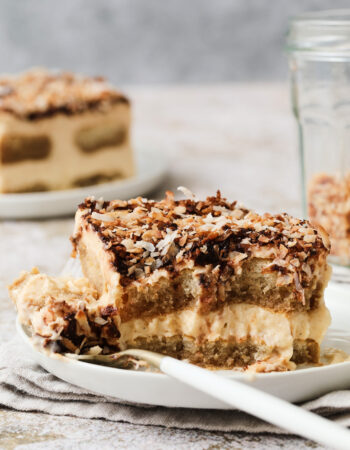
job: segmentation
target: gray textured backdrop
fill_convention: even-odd
[[[286,61],[283,52],[283,45],[288,17],[307,10],[350,7],[350,0],[35,0],[0,0],[0,72],[11,72],[21,70],[33,65],[45,65],[50,67],[76,70],[91,74],[103,73],[117,83],[212,82],[238,80],[256,80],[283,79],[286,73]]]

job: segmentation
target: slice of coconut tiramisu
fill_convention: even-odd
[[[24,310],[25,321],[39,334],[44,312],[46,325],[44,336],[48,341],[52,340],[46,324],[55,323],[57,315],[63,318],[58,326],[52,326],[52,333],[62,349],[86,353],[97,346],[102,353],[133,347],[153,350],[208,367],[248,369],[258,371],[291,370],[299,363],[319,361],[319,346],[330,322],[329,312],[324,304],[323,294],[330,272],[326,259],[329,251],[329,243],[326,233],[311,226],[309,222],[296,219],[286,214],[274,215],[259,215],[221,197],[220,193],[201,201],[194,199],[176,200],[170,191],[162,201],[152,201],[141,198],[124,201],[107,202],[89,198],[77,210],[73,244],[80,257],[84,275],[89,281],[88,299],[84,301],[84,295],[65,301],[56,294],[56,301],[50,300],[50,316],[44,308],[45,300],[41,299],[41,306],[28,306],[28,295],[23,294],[35,280],[44,280],[45,276],[38,273],[24,274],[9,290],[20,312]],[[79,281],[65,280],[64,285]]]
[[[0,193],[9,193],[52,190],[79,187],[131,176],[134,172],[134,167],[130,139],[130,105],[128,99],[100,77],[85,77],[64,72],[53,73],[42,70],[32,70],[17,76],[5,76],[0,78]]]

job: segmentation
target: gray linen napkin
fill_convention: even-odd
[[[214,431],[240,431],[258,433],[265,432],[289,434],[288,433],[240,411],[202,410],[178,408],[171,408],[137,405],[98,395],[60,380],[35,364],[17,336],[10,341],[0,346],[0,404],[7,407],[22,411],[37,411],[55,415],[68,415],[83,418],[101,418],[112,421],[121,421],[136,424],[155,425],[188,429],[198,429]],[[350,390],[333,392],[303,405],[306,409],[318,412],[333,419],[345,425],[350,425]]]

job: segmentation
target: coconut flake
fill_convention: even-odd
[[[96,207],[97,209],[101,209],[103,206],[104,201],[103,197],[100,197],[96,202]]]
[[[178,232],[177,230],[176,230],[171,233],[167,234],[162,240],[158,242],[157,247],[159,250],[163,250],[164,248],[169,247],[172,242],[174,241],[177,236]]]
[[[183,186],[180,186],[176,189],[181,192],[185,195],[185,197],[192,199],[196,199],[196,197],[194,193],[193,193],[187,188]]]
[[[102,353],[102,349],[99,345],[95,345],[97,346],[94,346],[90,348],[89,349],[87,353],[89,355],[98,355]]]
[[[91,215],[92,218],[103,222],[113,222],[115,219],[111,216],[107,214],[101,214],[94,211]]]
[[[314,243],[316,239],[316,235],[312,234],[308,234],[304,236],[303,240],[308,243]]]
[[[159,269],[162,265],[163,264],[161,259],[157,259],[155,265],[156,269]]]
[[[312,273],[311,269],[309,265],[305,263],[303,263],[302,268],[302,269],[306,274],[310,279],[312,277]]]
[[[186,207],[184,206],[178,206],[174,208],[174,213],[178,215],[181,215],[186,213]]]
[[[233,251],[229,253],[229,257],[234,265],[238,265],[241,261],[247,258],[249,256],[245,253],[237,252],[238,251]]]
[[[154,252],[155,250],[155,246],[150,242],[144,241],[143,240],[135,242],[135,247],[140,248],[142,248],[150,252]]]
[[[133,240],[129,238],[126,238],[121,241],[121,245],[123,245],[126,249],[128,252],[132,252],[135,248],[135,244]]]
[[[109,322],[101,317],[96,317],[94,320],[95,323],[102,326],[103,325],[104,325]]]

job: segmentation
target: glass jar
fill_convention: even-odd
[[[320,225],[328,231],[331,241],[331,262],[343,265],[350,265],[350,10],[335,10],[304,14],[291,20],[287,38],[291,84],[292,108],[298,124],[304,213],[313,223]]]

